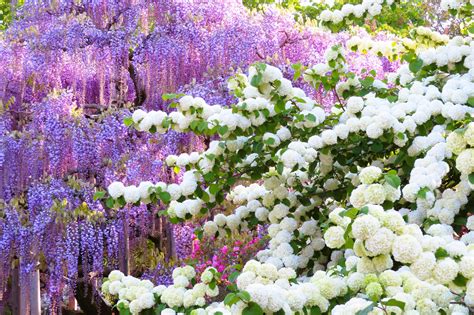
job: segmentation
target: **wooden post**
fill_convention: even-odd
[[[123,265],[123,271],[125,275],[129,275],[130,273],[130,267],[129,262],[130,264],[129,253],[129,249],[130,251],[129,244],[129,228],[127,219],[125,213],[124,216],[123,222],[124,234],[124,246]]]
[[[73,292],[72,291],[69,295],[68,300],[68,310],[78,311],[77,310],[77,301],[75,297]]]
[[[27,288],[24,287],[24,285],[28,285],[30,283],[22,283],[24,282],[20,280],[19,296],[20,300],[19,306],[19,315],[25,315],[29,314],[29,309],[28,311],[29,305],[29,296]]]
[[[10,303],[12,310],[12,314],[19,314],[20,310],[20,287],[19,283],[20,281],[19,272],[19,268],[18,264],[15,264],[15,266],[12,271],[11,278],[11,290],[9,298],[10,298]]]
[[[30,314],[33,315],[41,315],[41,305],[40,284],[40,275],[39,266],[37,266],[33,271],[30,277]]]
[[[174,235],[173,230],[173,225],[170,223],[168,223],[167,226],[168,231],[169,247],[169,251],[168,253],[173,260],[176,260],[177,257],[176,252],[176,247]]]

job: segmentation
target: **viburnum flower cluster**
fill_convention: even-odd
[[[154,286],[152,282],[148,280],[143,280],[130,276],[126,276],[118,270],[112,271],[104,281],[101,288],[102,293],[108,298],[112,300],[118,299],[116,306],[121,312],[126,310],[134,314],[138,314],[144,310],[152,308],[157,303],[162,305],[158,310],[162,314],[175,313],[172,308],[176,308],[183,309],[195,306],[200,307],[206,305],[206,298],[214,297],[219,294],[219,290],[216,280],[219,275],[215,268],[209,267],[202,273],[199,279],[196,279],[196,272],[193,267],[189,266],[175,268],[172,275],[173,279],[173,284],[167,287],[163,285]]]
[[[347,41],[345,45],[348,50],[366,53],[370,52],[379,56],[383,56],[388,58],[391,60],[397,60],[401,55],[409,52],[426,50],[426,48],[439,46],[447,44],[449,40],[449,36],[432,30],[429,28],[420,26],[411,29],[409,33],[411,38],[404,37],[385,40],[374,40],[369,37],[365,37],[353,36]]]
[[[352,18],[365,18],[366,16],[373,17],[379,15],[382,11],[382,5],[392,5],[394,2],[394,0],[363,0],[361,4],[345,4],[339,9],[333,10],[327,9],[321,12],[319,19],[324,26],[325,23],[338,24],[344,22],[344,20],[349,20]]]
[[[366,53],[371,52],[379,56],[383,56],[388,58],[392,60],[399,58],[401,54],[416,48],[416,42],[408,38],[397,39],[389,40],[374,40],[368,37],[353,36],[347,41],[345,46],[348,50],[361,52],[362,53]]]
[[[181,184],[143,183],[137,188],[113,183],[108,188],[107,204],[116,207],[129,203],[162,201],[167,205],[166,213],[173,223],[208,216],[212,209],[224,204],[232,210],[229,214],[215,214],[195,233],[221,237],[254,229],[258,225],[266,225],[270,239],[267,248],[258,253],[256,259],[248,261],[233,278],[235,283],[223,301],[183,303],[188,289],[194,292],[196,284],[186,275],[174,277],[175,283],[156,296],[154,308],[171,308],[164,313],[219,314],[309,314],[313,313],[350,314],[469,314],[474,307],[474,232],[465,233],[464,226],[472,230],[474,222],[468,215],[471,207],[470,195],[474,185],[474,41],[469,37],[455,37],[445,45],[404,56],[406,63],[395,75],[383,80],[349,74],[341,46],[330,47],[325,53],[326,61],[304,70],[303,79],[315,87],[333,88],[340,101],[327,113],[302,90],[298,88],[275,67],[263,64],[254,64],[246,74],[238,73],[228,84],[239,100],[229,108],[208,104],[201,98],[184,96],[171,105],[178,110],[170,113],[137,110],[125,123],[142,131],[163,133],[170,129],[213,137],[207,150],[167,157],[166,163],[177,172],[184,171]],[[215,278],[200,276],[203,282],[214,281],[219,284],[219,273],[211,272]],[[370,2],[372,12],[380,3]],[[337,76],[337,84],[326,80]]]

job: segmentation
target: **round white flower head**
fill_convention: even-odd
[[[134,111],[132,115],[132,119],[134,123],[139,123],[147,114],[146,112],[140,109],[139,109],[135,111]]]
[[[326,243],[329,248],[338,248],[342,247],[345,243],[344,235],[345,231],[342,227],[338,226],[331,226],[324,234],[324,238]]]
[[[433,276],[438,282],[442,284],[446,284],[450,282],[455,279],[458,273],[459,269],[458,264],[452,259],[448,257],[441,260],[436,264],[433,270]]]
[[[355,114],[359,112],[363,109],[364,103],[363,99],[361,97],[357,97],[353,96],[355,97],[350,97],[347,102],[347,111],[352,114]]]
[[[395,259],[396,260],[403,263],[412,263],[419,257],[422,252],[422,248],[418,240],[414,237],[410,235],[402,235],[395,238],[392,249],[392,253]]]
[[[208,267],[201,275],[201,281],[204,283],[210,283],[214,277],[214,275],[212,271],[210,270],[215,270],[214,268],[210,267]]]
[[[119,281],[123,279],[124,275],[121,271],[117,270],[112,270],[114,271],[111,271],[108,277],[109,280],[112,281]]]
[[[116,199],[120,197],[124,194],[125,190],[125,186],[120,182],[112,182],[108,187],[108,192],[111,197],[115,199]]]
[[[134,185],[129,186],[125,187],[124,196],[125,201],[128,203],[133,203],[131,204],[138,202],[140,199],[140,192],[139,188]]]
[[[361,170],[359,177],[360,181],[364,184],[371,184],[381,177],[382,171],[380,168],[374,166],[370,166]]]
[[[217,224],[213,221],[209,221],[205,223],[203,227],[204,233],[208,236],[213,236],[217,233],[218,229],[218,228]]]
[[[352,234],[356,239],[365,240],[375,234],[380,227],[380,222],[376,218],[371,215],[365,215],[356,218],[352,226]]]

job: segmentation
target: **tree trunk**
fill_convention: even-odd
[[[40,284],[40,275],[39,266],[37,266],[30,276],[30,314],[33,315],[41,315],[41,305]]]
[[[11,274],[11,290],[9,298],[10,298],[10,303],[12,311],[12,314],[20,314],[20,286],[19,281],[20,283],[19,270],[19,266],[15,266]]]
[[[124,230],[124,254],[122,259],[123,271],[125,275],[129,275],[130,273],[130,264],[129,253],[130,249],[129,246],[129,229],[128,222],[124,216],[123,226]]]
[[[173,230],[173,226],[172,224],[168,222],[167,224],[169,248],[168,254],[169,254],[171,259],[176,260],[177,257],[176,252],[176,247],[174,235]]]
[[[73,293],[71,292],[68,299],[68,310],[75,311],[77,311],[77,304],[78,304],[76,299]]]

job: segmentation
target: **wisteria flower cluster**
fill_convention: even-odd
[[[320,62],[327,47],[337,43],[343,45],[349,35],[324,32],[310,24],[301,26],[289,11],[272,9],[261,12],[249,12],[242,1],[148,1],[90,0],[26,1],[0,4],[13,14],[11,22],[0,34],[0,219],[0,295],[7,297],[13,294],[11,278],[18,261],[22,279],[28,277],[41,260],[42,292],[49,304],[43,304],[44,311],[59,312],[64,303],[63,294],[80,296],[79,290],[68,290],[92,273],[100,277],[111,268],[124,268],[129,264],[131,273],[169,283],[171,277],[165,274],[170,265],[186,256],[193,238],[179,234],[163,217],[157,218],[165,205],[157,199],[172,203],[169,213],[173,222],[206,216],[202,203],[211,202],[216,187],[197,186],[207,192],[199,196],[185,195],[196,188],[200,174],[183,174],[186,167],[191,168],[203,147],[207,148],[207,135],[195,136],[191,133],[168,132],[159,137],[128,128],[122,124],[123,116],[129,116],[131,109],[161,109],[168,114],[156,113],[141,121],[143,128],[168,130],[167,121],[171,118],[185,126],[192,115],[165,108],[168,101],[161,98],[164,91],[194,95],[196,111],[204,99],[218,106],[205,108],[209,114],[219,106],[225,108],[238,98],[226,89],[228,77],[245,69],[256,60],[265,60],[282,69],[286,77],[294,74],[290,63],[301,62],[305,65]],[[398,64],[371,54],[352,54],[347,57],[351,70],[357,73],[369,66],[377,71],[378,77],[397,68]],[[295,84],[327,107],[331,106],[335,95],[322,90],[312,90],[308,83],[301,80]],[[96,187],[103,187],[119,179],[124,185],[111,186],[111,193],[118,198],[102,204],[93,198]],[[148,258],[157,251],[170,261],[162,264],[160,257]],[[200,165],[211,168],[214,162],[204,159]],[[0,304],[0,313],[11,306],[10,302]],[[228,84],[239,88],[240,76]],[[221,150],[216,141],[210,153]],[[117,211],[108,211],[127,204],[132,205]],[[29,290],[27,281],[23,281],[22,290]],[[220,234],[228,234],[229,230],[223,227]],[[182,157],[174,162],[170,155]],[[261,99],[252,106],[260,106]]]

